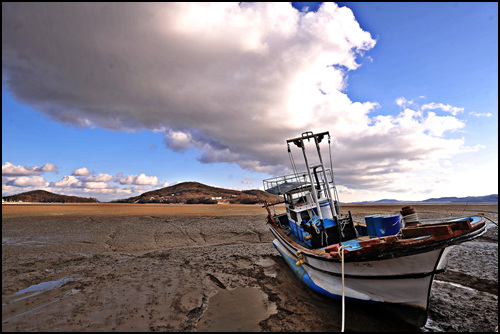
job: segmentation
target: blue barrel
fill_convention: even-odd
[[[401,217],[398,213],[397,215],[387,215],[382,218],[382,224],[385,230],[385,235],[395,235],[400,232],[401,224]]]
[[[335,223],[333,219],[331,219],[325,218],[324,220],[323,218],[323,223],[325,228],[327,228],[335,225]]]
[[[374,218],[380,216],[382,216],[378,214],[373,215],[365,216],[365,222],[367,227],[368,235],[371,237],[377,237],[377,235],[374,224]]]
[[[386,235],[385,232],[385,228],[383,224],[383,218],[386,216],[384,215],[375,215],[377,216],[373,217],[373,226],[377,237],[382,237]]]

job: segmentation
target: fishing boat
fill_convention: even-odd
[[[485,217],[473,216],[430,222],[421,222],[413,207],[407,206],[393,215],[369,215],[359,222],[354,221],[350,211],[343,212],[335,184],[331,154],[331,138],[328,131],[319,133],[307,132],[298,137],[286,140],[293,174],[266,179],[263,183],[265,191],[279,196],[280,200],[275,203],[263,203],[267,211],[267,224],[274,237],[273,244],[299,279],[314,291],[335,299],[349,300],[370,303],[384,303],[403,320],[418,327],[424,326],[427,320],[430,292],[435,274],[445,271],[447,255],[454,245],[474,239],[486,231]],[[291,149],[292,144],[302,150],[304,171],[299,173]],[[327,137],[330,154],[330,166],[326,169],[319,145]],[[276,204],[284,204],[287,212],[279,214],[271,210]],[[312,158],[308,156],[312,146],[315,152]]]

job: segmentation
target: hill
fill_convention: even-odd
[[[87,198],[83,197],[71,196],[56,194],[43,190],[35,190],[14,195],[2,197],[6,202],[19,202],[46,203],[100,203],[96,198]]]
[[[254,204],[259,203],[265,200],[272,202],[278,201],[278,197],[260,190],[247,190],[243,191],[233,190],[209,186],[196,182],[184,182],[175,185],[152,191],[146,192],[138,196],[112,201],[116,203],[154,203],[177,204],[181,203],[188,204],[208,204],[227,203]]]

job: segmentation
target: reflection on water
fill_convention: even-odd
[[[249,287],[245,288],[237,288],[233,290],[221,290],[214,296],[209,299],[208,307],[198,323],[197,331],[216,332],[251,332],[260,331],[259,322],[267,318],[271,315],[277,313],[276,304],[268,300],[268,296],[257,287]]]
[[[19,291],[15,293],[17,295],[35,291],[48,290],[60,287],[71,281],[75,280],[71,278],[64,278],[62,279],[53,281],[43,282],[29,287]]]
[[[269,277],[276,278],[277,274],[275,267],[276,263],[271,259],[265,258],[261,258],[254,264],[264,267],[264,274]]]

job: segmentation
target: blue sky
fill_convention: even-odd
[[[62,194],[97,198],[102,201],[125,198],[184,181],[196,181],[215,186],[240,190],[261,188],[263,179],[291,172],[285,141],[306,131],[331,131],[336,181],[341,202],[385,199],[416,200],[445,196],[477,196],[498,193],[498,3],[336,3],[258,3],[148,4],[2,3],[2,196],[40,189]]]

